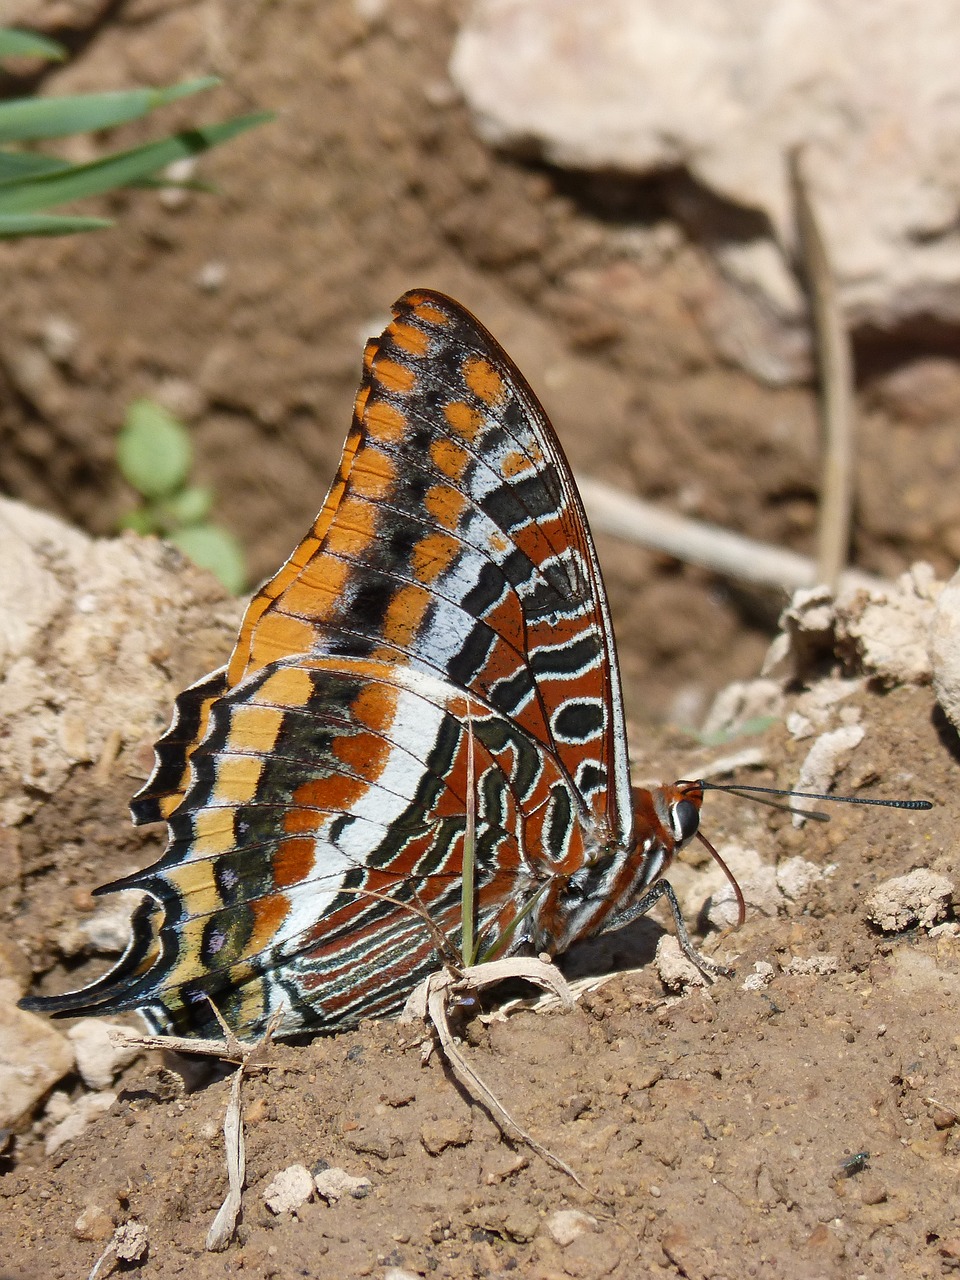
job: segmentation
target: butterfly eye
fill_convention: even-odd
[[[680,845],[686,844],[698,832],[700,815],[698,809],[690,800],[681,799],[673,807],[672,814],[674,833]]]

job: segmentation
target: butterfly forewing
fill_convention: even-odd
[[[168,820],[170,844],[158,864],[111,887],[140,887],[152,895],[127,955],[105,980],[58,1003],[61,1010],[145,1008],[157,1025],[197,1034],[216,1031],[208,996],[240,1035],[254,1035],[281,1004],[288,1011],[282,1030],[332,1029],[397,1007],[418,977],[437,967],[437,930],[457,940],[466,813],[476,810],[479,928],[496,937],[552,877],[569,877],[590,858],[630,847],[631,801],[619,680],[605,595],[579,499],[557,439],[531,390],[499,345],[465,309],[439,294],[419,290],[396,303],[393,323],[366,347],[363,380],[338,474],[314,526],[283,568],[253,597],[229,665],[179,696],[174,722],[157,747],[157,767],[133,805],[136,821]],[[474,792],[468,795],[470,745],[476,756]]]

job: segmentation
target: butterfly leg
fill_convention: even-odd
[[[706,977],[711,981],[718,977],[733,977],[736,970],[710,960],[698,953],[691,941],[673,888],[669,881],[662,879],[655,882],[647,892],[630,907],[630,918],[637,918],[648,913],[662,897],[667,899],[673,918],[678,942],[682,951],[688,960]]]

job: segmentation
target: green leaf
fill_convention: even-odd
[[[131,530],[143,536],[158,532],[156,521],[153,514],[153,508],[148,506],[142,506],[131,510],[122,515],[118,521],[118,529],[123,530]]]
[[[12,28],[0,28],[0,59],[11,57],[39,57],[54,61],[61,61],[66,58],[67,50],[59,43],[28,31]]]
[[[71,167],[70,162],[54,157],[31,152],[0,151],[0,182],[21,181],[25,178],[67,169]]]
[[[203,523],[210,514],[213,504],[213,491],[208,487],[190,486],[172,494],[162,502],[158,514],[165,527],[171,530],[175,530],[185,526]]]
[[[0,187],[0,214],[34,212],[83,197],[102,193],[150,175],[174,161],[198,154],[272,118],[272,113],[258,113],[215,125],[189,130],[166,139],[63,171]]]
[[[59,137],[111,127],[140,118],[158,107],[220,84],[218,77],[204,77],[165,88],[152,88],[58,97],[17,99],[0,104],[0,143],[15,141],[20,142]]]
[[[114,225],[111,220],[92,217],[48,215],[42,214],[15,214],[7,215],[0,213],[0,239],[30,235],[57,235],[78,233],[105,228]]]
[[[176,418],[160,405],[148,399],[140,399],[131,404],[117,442],[117,460],[123,476],[138,492],[150,499],[167,498],[185,485],[192,462],[192,447],[187,430]]]
[[[198,524],[181,529],[172,534],[169,540],[196,564],[211,571],[231,594],[240,594],[246,587],[246,570],[244,553],[239,543],[227,530],[213,524]]]

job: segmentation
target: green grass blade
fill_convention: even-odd
[[[0,185],[11,182],[20,182],[24,179],[71,168],[70,162],[55,157],[26,152],[0,151]]]
[[[217,77],[203,77],[165,88],[141,89],[71,96],[18,99],[0,104],[0,143],[19,142],[58,137],[107,128],[139,118],[158,107],[222,83]]]
[[[63,61],[68,53],[64,46],[54,41],[27,31],[11,28],[0,28],[0,59],[12,57],[39,57],[54,61]]]
[[[494,942],[479,955],[476,962],[479,964],[486,963],[498,958],[504,953],[512,939],[518,927],[529,914],[542,896],[548,886],[544,883],[532,895],[521,910]]]
[[[475,963],[477,946],[475,889],[476,885],[475,851],[476,847],[476,803],[474,733],[468,696],[466,724],[467,734],[467,780],[466,815],[461,880],[461,956],[464,967],[470,967]]]
[[[36,212],[69,201],[105,192],[141,179],[174,162],[200,153],[273,118],[271,113],[261,112],[218,124],[185,131],[167,139],[103,158],[98,161],[0,188],[0,214]]]
[[[92,217],[66,216],[34,214],[20,214],[8,215],[0,214],[0,239],[31,235],[57,235],[77,233],[105,228],[114,225],[110,220]]]

